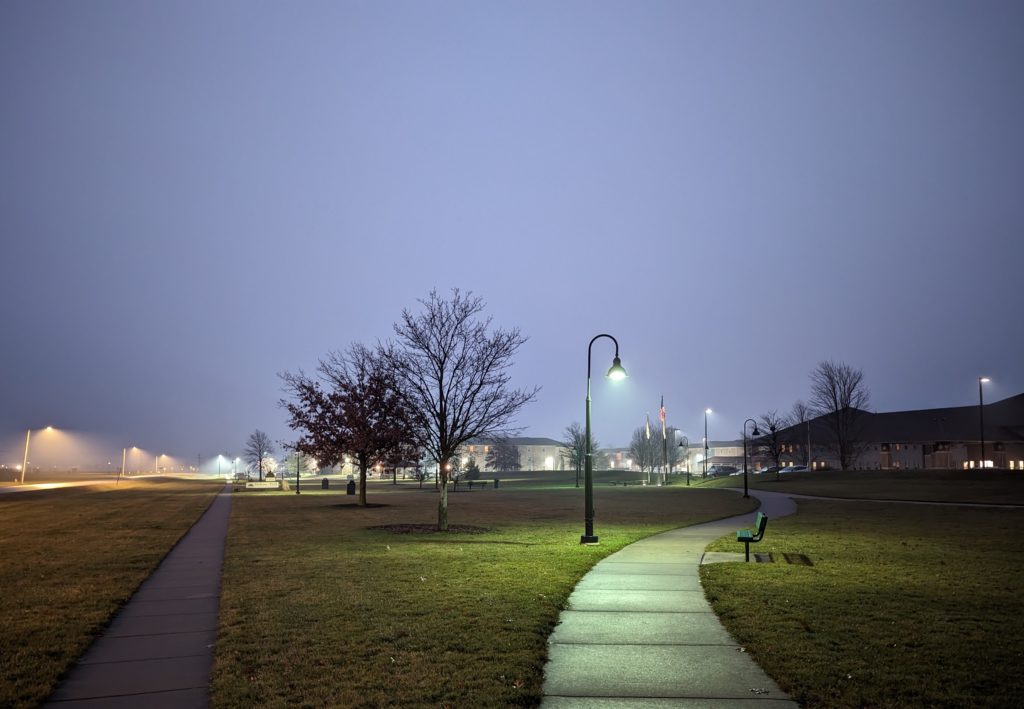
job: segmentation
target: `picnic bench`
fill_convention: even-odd
[[[762,512],[758,512],[756,516],[754,530],[746,529],[738,530],[736,534],[737,541],[745,543],[745,561],[749,563],[749,547],[751,543],[756,543],[761,541],[764,534],[768,519],[767,515]]]

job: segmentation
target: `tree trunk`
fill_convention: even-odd
[[[366,458],[361,456],[359,459],[360,479],[359,484],[359,499],[357,505],[366,507],[367,503],[366,491],[367,485],[367,474],[368,462]]]
[[[438,531],[448,531],[448,487],[447,489],[448,475],[447,471],[448,463],[448,459],[442,459],[439,472],[440,484],[440,491],[438,507]]]

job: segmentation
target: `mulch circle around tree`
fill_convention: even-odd
[[[436,524],[390,524],[390,525],[371,526],[367,529],[386,531],[396,534],[432,534],[436,533],[461,534],[481,534],[490,531],[486,528],[472,525],[451,524],[446,532],[440,532],[437,528]]]
[[[392,505],[377,503],[368,503],[363,506],[354,503],[342,503],[331,505],[332,508],[339,509],[373,509],[378,508],[389,507]]]

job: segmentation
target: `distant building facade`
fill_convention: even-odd
[[[854,431],[853,469],[948,469],[1001,468],[1024,471],[1024,394],[981,406],[966,406],[883,413],[859,412]],[[836,469],[840,467],[833,430],[826,415],[781,430],[784,447],[781,465],[806,465],[812,469]],[[759,451],[752,459],[757,468],[775,464]],[[984,426],[984,459],[982,455],[982,418]]]
[[[539,437],[511,437],[507,440],[518,449],[521,471],[545,471],[564,470],[566,466],[566,449],[563,443],[554,439]],[[463,470],[473,458],[481,471],[491,471],[492,469],[487,463],[487,455],[493,442],[489,440],[474,440],[461,447],[458,454]]]

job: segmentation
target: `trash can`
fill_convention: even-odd
[[[494,487],[496,490],[499,486],[499,479],[494,479],[493,484],[494,482]]]
[[[356,491],[356,486],[354,481],[350,480],[347,485],[346,492],[347,495],[355,495]]]
[[[321,487],[322,485],[322,489],[329,489],[329,480],[328,478],[324,478],[323,477]]]

